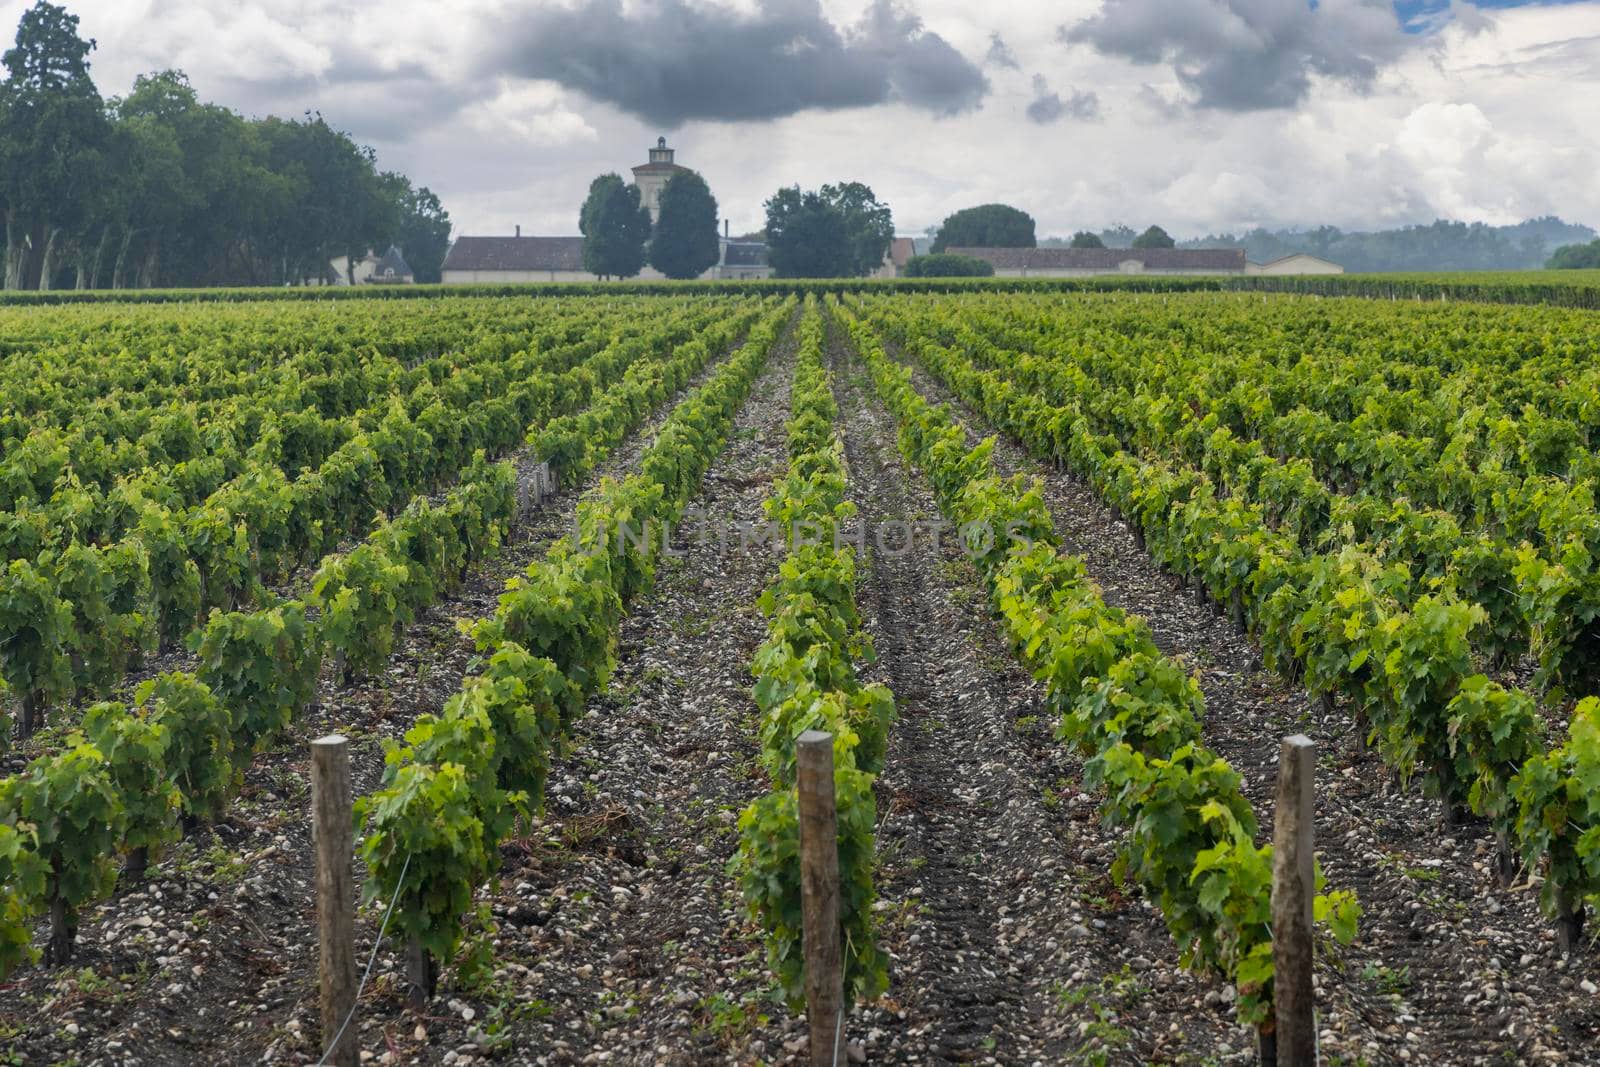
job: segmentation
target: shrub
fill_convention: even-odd
[[[945,277],[988,277],[996,274],[993,265],[985,260],[975,257],[946,253],[914,256],[906,262],[904,276],[916,278]]]

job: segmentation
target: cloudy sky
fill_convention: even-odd
[[[1159,223],[1180,235],[1264,225],[1386,226],[1448,218],[1506,223],[1548,213],[1600,226],[1600,0],[1542,3],[1398,0],[1012,0],[978,5],[967,0],[450,0],[64,0],[98,44],[93,66],[103,94],[125,93],[136,73],[173,66],[186,70],[203,97],[253,115],[317,110],[444,199],[460,233],[575,233],[577,209],[592,176],[638,163],[662,133],[709,182],[736,231],[760,226],[761,202],[779,185],[862,179],[893,207],[899,232],[918,233],[959,207],[1000,199],[1033,213],[1043,235],[1114,223]],[[0,22],[13,27],[27,0],[0,0]]]

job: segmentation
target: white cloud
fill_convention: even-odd
[[[759,226],[762,201],[782,184],[861,179],[893,206],[901,232],[917,232],[959,207],[997,199],[1031,211],[1045,235],[1121,221],[1140,226],[1154,221],[1179,234],[1267,225],[1332,223],[1346,228],[1431,221],[1435,216],[1502,222],[1547,213],[1600,224],[1600,146],[1594,138],[1594,100],[1600,99],[1600,0],[1481,11],[1461,2],[1422,39],[1394,43],[1376,5],[1346,0],[1319,5],[1357,46],[1351,51],[1306,36],[1299,14],[1279,25],[1278,43],[1318,58],[1302,92],[1292,71],[1253,68],[1246,58],[1266,47],[1237,19],[1183,39],[1183,61],[1139,63],[1116,51],[1057,42],[1055,27],[1079,25],[1102,10],[1099,0],[1027,0],[975,7],[965,0],[901,0],[902,8],[959,55],[981,64],[997,33],[1016,64],[984,63],[989,89],[980,106],[954,116],[898,101],[749,122],[689,121],[670,135],[681,161],[702,171],[736,230]],[[92,62],[105,94],[125,93],[138,73],[171,66],[185,68],[204,97],[250,114],[295,114],[312,107],[379,150],[380,162],[434,188],[465,232],[575,232],[578,205],[593,175],[638,164],[660,131],[612,106],[544,82],[502,75],[491,62],[508,16],[573,7],[569,0],[386,0],[67,0],[99,45]],[[1063,110],[1072,93],[1094,94],[1100,121],[1039,124],[1026,114],[1055,87]],[[1293,106],[1243,112],[1188,106],[1205,89],[1250,98],[1252,77]],[[838,26],[858,25],[871,0],[821,0],[821,14]],[[1172,26],[1190,26],[1215,0],[1162,0]],[[799,0],[715,0],[753,16],[770,4],[801,12]],[[0,0],[0,23],[12,27],[30,0]],[[1269,0],[1229,0],[1231,11],[1259,12]],[[1195,40],[1212,40],[1214,53],[1196,50]]]
[[[544,149],[564,147],[598,140],[598,133],[579,112],[569,109],[563,91],[549,83],[522,83],[500,78],[496,95],[470,103],[462,112],[462,119],[470,128],[492,139],[518,138],[525,146]]]

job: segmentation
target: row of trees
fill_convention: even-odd
[[[768,260],[779,277],[831,277],[866,276],[879,269],[895,233],[890,207],[878,201],[870,186],[855,181],[835,185],[824,185],[817,191],[803,191],[797,186],[783,188],[765,202]]]
[[[1241,236],[1226,234],[1182,241],[1182,248],[1243,248],[1253,261],[1266,262],[1298,251],[1336,261],[1351,271],[1529,269],[1548,263],[1550,267],[1600,266],[1600,242],[1594,242],[1595,230],[1545,216],[1505,227],[1440,220],[1428,225],[1373,232],[1346,232],[1330,225],[1307,230],[1268,230],[1260,227]],[[1036,239],[1034,220],[1027,213],[1005,204],[986,204],[954,212],[933,232],[932,253],[963,247],[1170,248],[1180,246],[1162,227],[1153,225],[1140,233],[1120,223],[1099,231],[1080,230],[1069,238]]]
[[[1265,262],[1300,251],[1335,261],[1351,272],[1535,269],[1543,265],[1560,246],[1591,241],[1597,236],[1593,229],[1547,216],[1505,226],[1438,220],[1430,224],[1367,232],[1349,232],[1329,225],[1307,230],[1252,230],[1242,235],[1221,234],[1183,242],[1183,248],[1244,248],[1252,261]]]
[[[663,186],[654,227],[637,186],[625,184],[617,173],[601,175],[593,181],[579,215],[585,269],[605,279],[637,276],[647,263],[669,278],[695,279],[719,261],[721,251],[717,232],[718,206],[704,180],[695,172],[678,172]],[[769,265],[779,277],[840,277],[869,275],[880,267],[894,234],[891,208],[878,201],[868,185],[848,182],[803,192],[798,186],[781,189],[765,202],[765,230],[747,238],[766,242]]]
[[[399,244],[420,281],[436,281],[449,240],[450,220],[436,196],[400,174],[379,172],[373,153],[313,113],[300,120],[249,120],[228,109],[202,102],[182,72],[172,70],[140,77],[127,97],[103,100],[90,75],[88,58],[96,43],[78,36],[78,18],[43,0],[23,14],[14,46],[3,55],[5,81],[0,84],[0,206],[5,218],[4,287],[22,289],[288,284],[330,280],[330,260]]]
[[[1035,221],[1029,214],[1008,204],[990,203],[960,210],[947,217],[934,232],[930,251],[934,254],[944,253],[951,248],[974,247],[1029,248],[1038,247]],[[1160,226],[1152,225],[1140,234],[1124,226],[1119,225],[1100,232],[1078,231],[1066,243],[1054,238],[1045,242],[1047,246],[1065,244],[1074,248],[1175,248],[1175,240]]]
[[[674,174],[664,185],[658,204],[658,220],[652,229],[650,211],[642,205],[639,187],[627,184],[614,172],[594,178],[580,213],[579,229],[584,238],[583,259],[585,269],[603,278],[627,278],[639,274],[647,262],[668,278],[691,280],[718,262],[720,251],[717,233],[718,205],[702,177],[691,170]]]

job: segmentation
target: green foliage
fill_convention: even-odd
[[[1600,892],[1600,697],[1581,700],[1573,712],[1567,740],[1563,745],[1528,759],[1510,783],[1510,794],[1516,805],[1515,835],[1529,868],[1545,870],[1540,898],[1547,915],[1557,916],[1581,907],[1584,898]]]
[[[561,699],[567,694],[567,683],[555,661],[533,656],[514,642],[506,641],[499,645],[474,683],[492,726],[499,757],[497,783],[504,792],[525,794],[530,808],[536,810],[542,807],[551,758],[562,739]]]
[[[580,211],[579,229],[583,237],[583,269],[604,278],[629,278],[639,273],[645,263],[645,246],[650,236],[651,224],[649,211],[641,205],[639,187],[625,184],[615,172],[595,177],[591,183],[587,197]]]
[[[975,257],[945,253],[912,256],[907,262],[904,271],[904,276],[916,278],[931,277],[986,277],[995,275],[994,267],[990,262]]]
[[[716,263],[720,256],[717,203],[704,179],[698,173],[681,171],[669,177],[660,194],[657,220],[650,238],[649,253],[651,265],[670,279],[694,279]]]
[[[476,799],[466,770],[458,764],[409,763],[397,768],[385,788],[357,800],[356,815],[363,827],[361,853],[370,874],[363,887],[367,900],[395,901],[392,924],[402,937],[416,938],[435,959],[449,961],[462,937],[462,918],[470,908],[474,888],[492,873],[497,855],[477,814]]]
[[[807,300],[798,329],[800,341],[791,395],[788,472],[763,505],[767,515],[784,529],[792,546],[758,605],[769,620],[768,638],[753,657],[754,696],[761,713],[761,760],[773,779],[774,791],[756,801],[741,814],[739,851],[730,863],[750,914],[766,931],[769,963],[792,1007],[803,1004],[803,958],[795,764],[797,739],[809,729],[832,734],[841,886],[840,931],[844,952],[845,993],[848,1003],[876,996],[887,987],[886,957],[877,946],[872,921],[875,807],[872,784],[882,767],[895,707],[892,694],[882,684],[862,685],[854,668],[873,654],[855,605],[855,554],[849,547],[837,547],[837,524],[849,516],[842,445],[831,427],[837,411],[822,359],[822,321],[815,300]]]
[[[1511,835],[1516,810],[1511,793],[1511,781],[1531,759],[1542,754],[1543,723],[1534,701],[1526,693],[1507,689],[1480,674],[1461,679],[1457,692],[1447,708],[1449,745],[1456,779],[1467,784],[1467,799],[1472,811],[1489,819],[1499,833]]]
[[[870,187],[852,181],[836,185],[824,185],[818,192],[802,192],[798,186],[780,189],[764,204],[769,261],[779,278],[825,278],[862,276],[878,270],[894,233],[889,207],[877,201]]]
[[[1132,247],[1138,249],[1152,249],[1175,248],[1176,242],[1160,226],[1152,225],[1132,241]]]
[[[228,710],[205,685],[189,674],[174,672],[143,682],[134,693],[144,718],[167,735],[163,768],[177,789],[183,815],[199,822],[213,822],[223,813],[243,770],[234,763],[233,723]]]
[[[68,654],[72,632],[72,606],[59,597],[45,565],[42,569],[25,560],[13,560],[0,575],[0,676],[12,692],[35,703],[42,712],[46,703],[66,697],[72,684]]]
[[[932,244],[932,253],[941,253],[950,248],[977,247],[1010,247],[1033,248],[1036,244],[1034,219],[1021,210],[1002,204],[987,204],[957,211],[944,220]]]
[[[314,576],[308,603],[320,612],[318,627],[326,646],[344,658],[344,681],[379,672],[386,666],[398,628],[411,617],[402,597],[410,574],[407,565],[393,558],[378,545],[366,541],[345,555],[329,557]]]
[[[802,1010],[805,1001],[797,794],[791,787],[761,796],[739,818],[740,847],[730,869],[737,876],[746,908],[767,933],[768,964],[792,1010]],[[888,988],[887,956],[877,945],[871,904],[875,897],[871,876],[874,860],[874,825],[876,810],[872,792],[873,775],[835,764],[835,799],[838,812],[841,936],[844,953],[844,992],[847,1005],[872,999]]]
[[[146,553],[137,541],[124,541],[103,550],[77,543],[68,546],[57,561],[55,579],[58,594],[71,606],[72,616],[68,629],[74,661],[75,680],[81,691],[104,695],[123,676],[134,656],[153,648],[155,618],[150,601],[151,586]]]
[[[193,644],[197,657],[196,676],[231,712],[233,749],[242,755],[265,748],[313,696],[322,658],[322,646],[302,604],[290,601],[252,613],[213,613],[204,629],[196,632]]]
[[[47,866],[39,854],[37,834],[33,823],[18,819],[18,813],[14,810],[0,815],[0,979],[8,976],[20,963],[36,961],[38,955],[32,944],[32,918],[45,894]]]
[[[146,714],[133,714],[121,703],[102,703],[89,707],[81,724],[82,733],[103,756],[123,814],[120,843],[125,850],[146,849],[153,856],[178,835],[178,815],[181,805],[180,795],[169,772],[167,727]]]
[[[20,774],[0,781],[0,824],[30,827],[38,856],[46,868],[43,899],[60,902],[66,906],[70,928],[76,909],[111,892],[117,873],[112,861],[126,817],[116,784],[103,754],[94,746],[80,740],[60,753],[35,760]]]
[[[1545,265],[1549,269],[1567,270],[1580,269],[1600,269],[1600,238],[1585,244],[1577,244],[1565,245],[1557,248]]]

